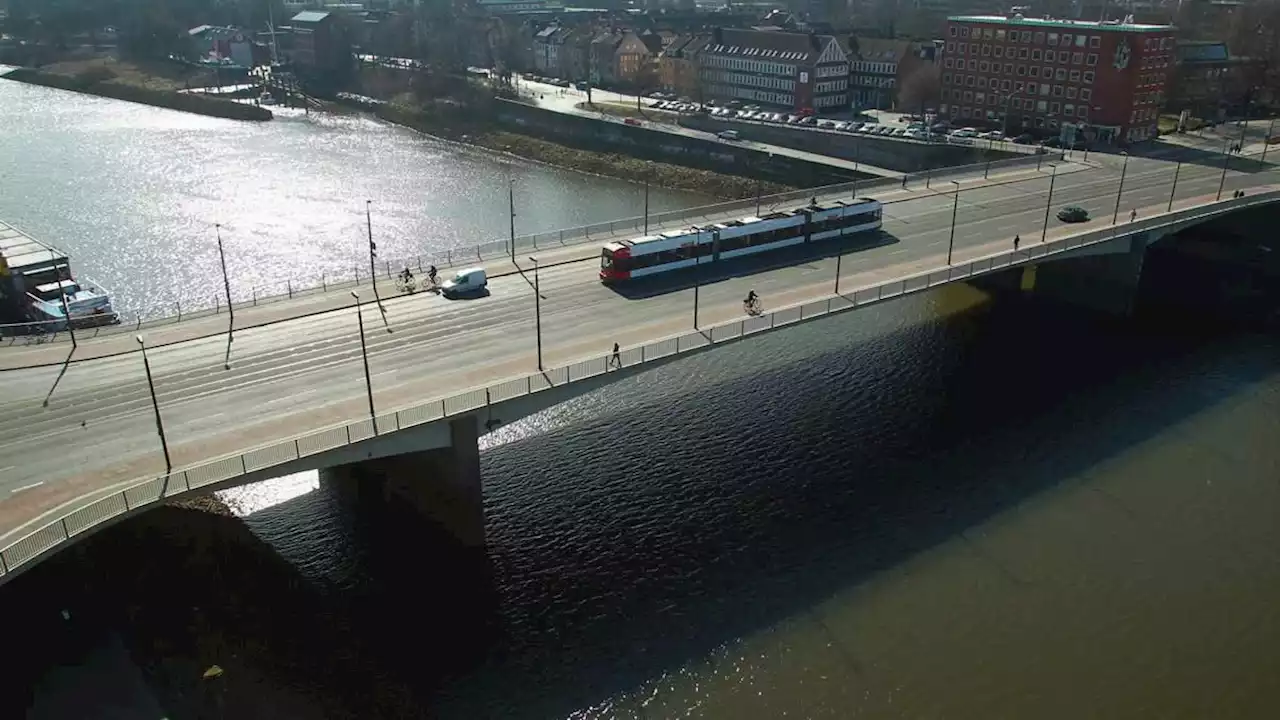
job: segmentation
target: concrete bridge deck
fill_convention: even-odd
[[[693,330],[693,295],[686,278],[647,297],[623,295],[598,284],[594,257],[540,270],[544,374],[537,372],[531,272],[495,278],[489,299],[453,302],[422,294],[387,301],[387,333],[375,310],[364,308],[378,430],[370,420],[354,308],[347,308],[237,332],[230,371],[222,369],[224,336],[179,342],[150,352],[157,395],[177,473],[166,479],[141,357],[135,352],[64,365],[0,372],[0,392],[8,400],[0,413],[0,459],[5,497],[0,504],[4,568],[11,571],[71,537],[154,500],[167,488],[168,495],[336,462],[331,455],[400,428],[430,427],[436,420],[481,412],[580,382],[599,384],[613,342],[623,346],[622,365],[630,369],[760,332],[1055,254],[1169,222],[1200,222],[1209,214],[1274,200],[1275,170],[1227,176],[1225,198],[1236,188],[1249,188],[1249,197],[1215,204],[1221,170],[1203,166],[1182,166],[1173,216],[1166,215],[1174,167],[1164,162],[1130,160],[1121,208],[1138,210],[1138,222],[1110,226],[1119,177],[1105,167],[965,190],[958,197],[926,195],[887,207],[883,243],[867,249],[850,243],[812,246],[808,255],[759,259],[758,265],[725,267],[701,279],[698,328]],[[1051,213],[1067,203],[1086,207],[1095,220],[1079,225],[1058,224]],[[744,319],[740,302],[748,287],[759,292],[770,315]],[[953,264],[945,262],[955,214]],[[1022,249],[1013,254],[1013,235],[1021,235]]]

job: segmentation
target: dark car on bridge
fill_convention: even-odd
[[[1076,223],[1085,222],[1090,219],[1088,211],[1081,207],[1077,206],[1067,206],[1060,209],[1057,214],[1057,218],[1064,223]]]

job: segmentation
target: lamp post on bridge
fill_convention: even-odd
[[[947,263],[950,268],[952,261],[956,223],[958,208],[958,200],[960,189],[959,183],[955,180],[950,181],[954,186],[953,197],[953,209],[950,232],[947,257]]]
[[[224,359],[224,369],[230,370],[229,359],[234,330],[234,311],[232,298],[230,294],[229,279],[225,258],[224,247],[220,235],[220,224],[215,224],[215,230],[220,261],[224,282],[224,288],[228,304],[229,317],[228,338],[226,353]]]
[[[510,236],[510,255],[512,263],[515,264],[515,248],[516,244],[515,225],[514,225],[516,214],[514,207],[514,179],[512,176],[509,180],[509,214]],[[647,206],[647,185],[646,187],[646,208]]]
[[[1118,212],[1120,207],[1122,194],[1127,170],[1127,163],[1130,155],[1126,152],[1122,152],[1124,159],[1122,167],[1122,173],[1119,184],[1113,216],[1113,226],[1118,221]]]
[[[1180,172],[1181,161],[1179,159],[1175,167],[1175,171],[1168,204],[1167,211],[1171,212],[1173,204]]]
[[[1225,184],[1225,180],[1228,168],[1230,156],[1230,142],[1229,138],[1224,144],[1223,155],[1224,160],[1219,189],[1218,190],[1216,199],[1220,201]]]
[[[376,413],[374,402],[371,378],[363,320],[362,311],[359,300],[359,294],[354,290],[350,293],[355,301],[355,307],[357,314],[364,374],[366,382],[367,396],[371,421],[373,423],[374,433],[377,433]]]
[[[539,371],[543,370],[543,361],[540,310],[540,297],[539,264],[537,258],[531,255],[529,259],[534,265],[535,314],[537,345],[537,364]]]
[[[1264,148],[1261,157],[1260,162],[1265,162],[1266,155],[1270,144],[1271,138],[1273,137],[1275,122],[1274,118],[1270,123],[1266,137],[1264,139]]]
[[[644,226],[643,235],[648,237],[649,231],[649,218],[650,196],[650,180],[648,175],[646,173],[644,187]]]
[[[1047,240],[1047,230],[1052,203],[1052,196],[1056,179],[1056,172],[1057,164],[1051,164],[1052,173],[1051,180],[1046,206],[1042,236],[1042,243]]]
[[[166,490],[168,477],[172,472],[172,464],[157,397],[144,340],[140,334],[134,337],[140,347],[153,408],[156,425],[166,466]]]
[[[64,321],[72,342],[72,348],[73,352],[78,346],[76,335],[73,327],[66,295],[66,289],[62,285],[62,276],[59,266],[56,254],[51,246],[49,250],[53,266],[54,278],[55,282],[58,286],[58,290],[64,314]]]

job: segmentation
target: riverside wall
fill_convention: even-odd
[[[983,143],[964,145],[916,142],[787,125],[722,120],[704,115],[691,115],[680,118],[680,126],[712,133],[730,129],[737,131],[744,140],[770,144],[865,163],[900,172],[918,172],[926,169],[972,164],[1015,157],[1019,154],[990,149]]]
[[[704,170],[747,177],[801,187],[809,187],[847,182],[855,178],[855,173],[828,165],[784,156],[772,155],[745,147],[716,140],[672,134],[634,125],[557,112],[509,100],[497,100],[494,105],[495,121],[510,130],[589,151],[619,153],[647,160],[677,164]],[[857,173],[858,180],[873,177]]]

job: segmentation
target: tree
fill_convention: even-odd
[[[905,74],[898,92],[898,109],[907,112],[918,112],[925,108],[937,108],[940,96],[941,84],[937,66],[933,63],[919,63]]]

